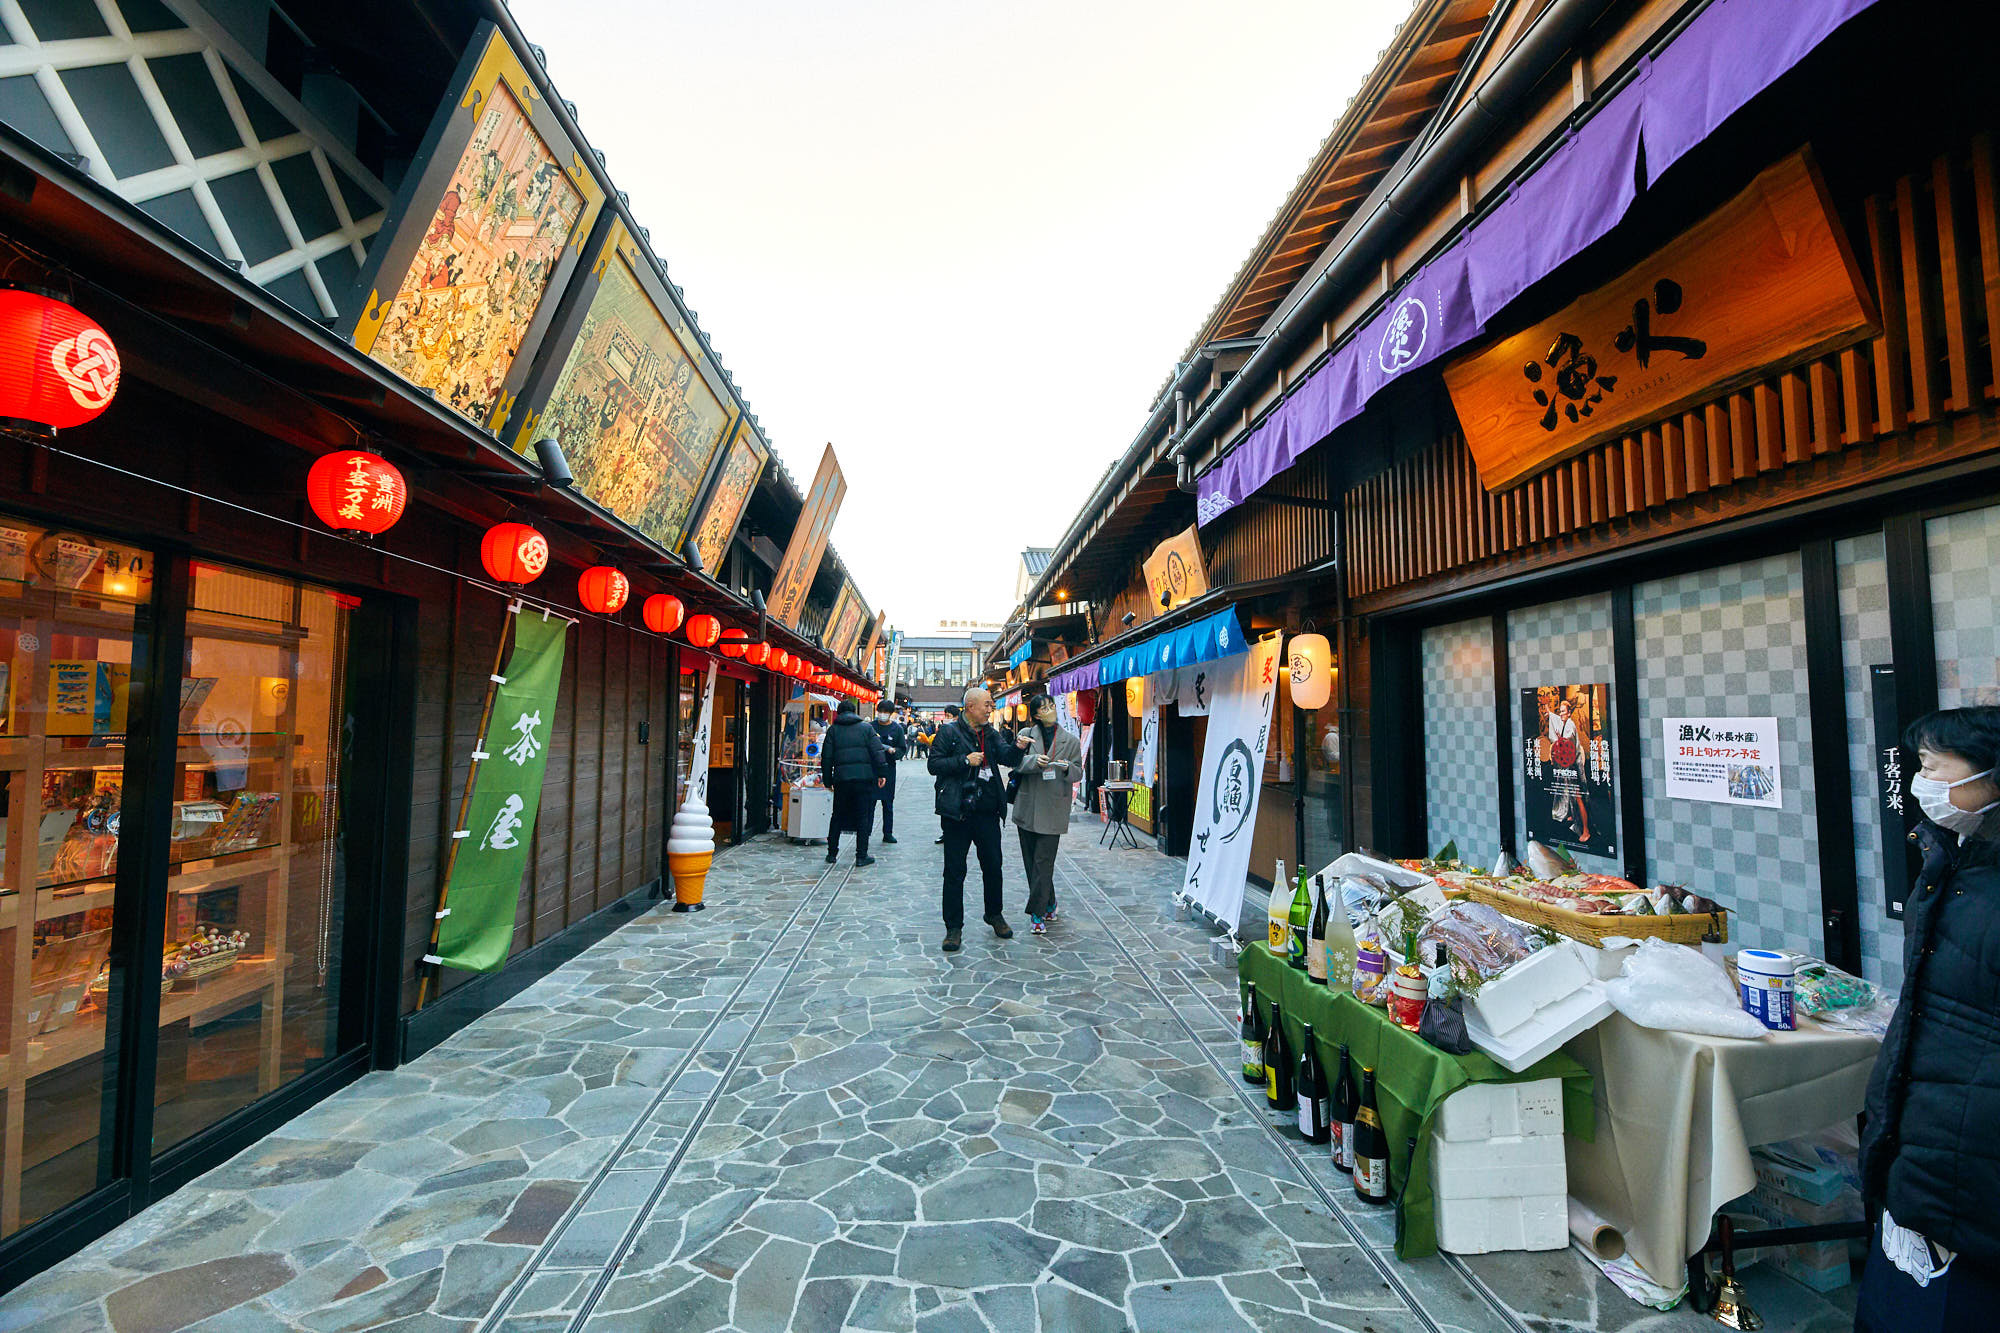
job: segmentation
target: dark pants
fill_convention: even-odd
[[[833,806],[827,837],[827,860],[837,858],[840,833],[849,831],[856,835],[856,859],[866,858],[873,825],[876,787],[872,781],[836,783],[833,789]]]
[[[961,930],[964,922],[963,890],[969,849],[976,847],[983,879],[984,917],[995,917],[1003,912],[1000,818],[997,814],[977,814],[965,819],[942,818],[944,842],[944,864],[942,904],[944,922],[948,931]]]
[[[1888,1260],[1881,1247],[1881,1229],[1878,1221],[1870,1240],[1869,1254],[1856,1299],[1856,1333],[1971,1333],[1974,1329],[1989,1328],[1995,1304],[2000,1301],[2000,1276],[1970,1264],[1962,1255],[1955,1258],[1947,1270],[1922,1287]]]
[[[1022,857],[1029,884],[1026,912],[1032,917],[1045,917],[1054,906],[1055,898],[1053,875],[1061,835],[1037,833],[1017,827]]]
[[[881,805],[881,830],[885,838],[893,838],[893,806],[896,794],[896,775],[892,766],[885,785],[875,791],[875,795]]]

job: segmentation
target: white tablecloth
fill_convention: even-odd
[[[1595,1141],[1566,1138],[1569,1193],[1624,1232],[1630,1256],[1665,1286],[1677,1288],[1684,1279],[1684,1261],[1705,1244],[1717,1209],[1755,1186],[1749,1149],[1848,1121],[1860,1112],[1879,1043],[1874,1037],[1829,1029],[1802,1017],[1795,1032],[1774,1032],[1756,1041],[1647,1029],[1616,1013],[1565,1047],[1593,1074],[1596,1109]]]

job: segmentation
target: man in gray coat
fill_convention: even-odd
[[[1022,745],[1026,757],[1016,771],[1019,782],[1013,814],[1030,889],[1027,906],[1033,934],[1044,934],[1056,914],[1053,874],[1060,838],[1068,830],[1073,783],[1083,777],[1084,767],[1079,738],[1056,725],[1057,712],[1052,698],[1040,693],[1029,702],[1033,724],[1022,731]]]

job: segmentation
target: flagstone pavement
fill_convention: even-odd
[[[1066,838],[1057,881],[1064,919],[1049,936],[996,940],[973,913],[962,954],[942,955],[929,785],[914,762],[903,771],[899,842],[862,870],[772,835],[719,855],[703,914],[650,911],[414,1062],[364,1078],[0,1302],[0,1333],[248,1333],[275,1330],[495,1333],[867,1330],[883,1333],[1154,1333],[1649,1330],[1714,1328],[1704,1317],[1652,1312],[1625,1299],[1575,1252],[1397,1262],[1385,1214],[1355,1207],[1319,1152],[1279,1133],[1236,1071],[1234,971],[1210,962],[1210,932],[1173,916],[1182,865],[1152,850],[1100,850],[1093,820]],[[1769,1328],[1831,1333],[1852,1315],[1775,1277],[1752,1287]],[[1026,896],[1009,837],[1009,904]]]

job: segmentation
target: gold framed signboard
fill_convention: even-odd
[[[535,440],[552,436],[561,446],[581,493],[670,552],[679,546],[738,408],[680,307],[621,218],[608,217],[591,244],[589,269],[562,301],[549,341],[551,350],[523,391],[513,445],[524,454]]]
[[[832,525],[845,494],[846,484],[831,444],[827,445],[782,561],[774,577],[767,609],[771,618],[796,631],[809,592],[825,550]]]
[[[843,584],[827,623],[827,628],[823,641],[826,650],[838,659],[844,661],[851,658],[859,644],[861,633],[868,620],[868,609],[850,579]]]
[[[585,238],[604,203],[603,191],[498,27],[483,22],[456,75],[452,95],[436,116],[397,200],[394,222],[380,232],[344,309],[345,331],[357,348],[477,424],[501,433],[551,319],[553,301],[576,268]]]
[[[744,420],[729,445],[701,513],[693,528],[693,542],[701,557],[704,569],[719,575],[723,556],[738,527],[750,494],[757,484],[768,461],[769,449],[751,423]]]

